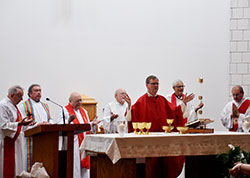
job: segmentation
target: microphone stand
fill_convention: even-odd
[[[63,124],[65,124],[65,116],[63,106],[62,106],[59,104],[55,102],[48,98],[45,99],[48,101],[49,101],[58,106],[61,107],[62,111],[63,120]]]
[[[66,178],[67,172],[67,146],[65,146],[65,139],[64,137],[66,136],[66,132],[61,132],[62,136],[62,150],[59,150],[59,177]],[[49,101],[58,106],[61,107],[62,111],[63,123],[64,126],[65,124],[65,115],[63,106],[53,101],[48,98],[45,99],[48,101]],[[67,145],[67,141],[66,139],[66,143]]]

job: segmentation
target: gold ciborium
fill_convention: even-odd
[[[146,123],[144,122],[140,122],[138,123],[138,127],[140,130],[140,134],[139,132],[140,135],[144,134],[143,128],[144,130]]]
[[[171,129],[172,130],[175,128],[172,126],[162,126],[162,128],[165,132],[166,133],[171,133]]]
[[[147,130],[146,132],[147,136],[149,134],[149,130],[151,127],[152,123],[150,122],[146,123],[145,122],[146,126],[145,126]]]
[[[177,127],[177,129],[180,133],[181,134],[185,134],[188,129],[188,127]]]
[[[134,130],[134,134],[138,134],[137,130],[138,128],[138,123],[136,122],[132,122],[132,125]]]

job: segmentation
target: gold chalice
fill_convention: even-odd
[[[174,119],[166,119],[167,122],[170,127],[171,127],[171,126],[174,121]]]
[[[138,123],[138,127],[140,130],[140,134],[139,132],[140,136],[142,134],[144,134],[143,128],[144,129],[146,124],[144,123],[146,122],[140,122]]]
[[[137,130],[138,128],[138,123],[136,122],[132,122],[132,125],[134,130],[134,134],[138,134]]]
[[[152,123],[151,122],[147,122],[149,123],[146,123],[146,130],[147,128],[146,134],[148,135],[149,134],[149,130],[151,127]]]
[[[181,134],[185,134],[188,129],[188,127],[177,127],[177,129],[180,133]]]
[[[165,132],[166,133],[171,133],[171,129],[172,130],[175,128],[172,126],[162,126],[162,128]]]

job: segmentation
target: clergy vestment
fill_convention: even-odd
[[[79,136],[80,134],[76,135],[74,135],[74,148],[73,175],[74,178],[88,178],[90,177],[89,162],[89,157],[85,158],[84,161],[81,161],[79,148],[80,148],[81,145],[79,145]],[[63,111],[65,115],[65,123],[69,123],[68,122],[70,115],[74,114],[76,117],[73,122],[74,124],[78,123],[81,124],[88,123],[92,124],[89,121],[88,113],[87,112],[84,108],[80,108],[79,110],[74,110],[69,103],[67,106],[63,108]],[[59,117],[58,123],[59,121],[59,124],[63,124],[63,116],[61,111]],[[80,138],[83,142],[84,137],[86,134],[86,132],[83,132],[81,137]],[[91,127],[92,130],[91,131],[95,132],[95,131],[94,127]]]
[[[103,125],[105,132],[106,133],[117,133],[117,129],[119,121],[124,121],[126,126],[126,128],[125,132],[127,133],[128,131],[127,126],[127,122],[126,117],[128,109],[128,105],[125,101],[123,104],[123,105],[116,101],[112,101],[114,102],[111,102],[104,108],[103,115],[104,122]],[[111,118],[111,113],[115,114],[119,114],[117,115],[119,116],[111,121],[110,116]]]
[[[154,97],[150,96],[146,93],[138,99],[132,107],[132,118],[131,122],[150,122],[152,123],[151,127],[150,132],[163,132],[162,126],[167,125],[166,119],[174,119],[173,126],[183,126],[183,120],[181,106],[176,107],[165,99],[165,97],[158,95]],[[178,158],[174,157],[166,157],[164,158],[152,158],[150,166],[152,171],[151,174],[152,177],[176,178],[180,174],[182,170],[183,162],[180,162]],[[129,127],[129,131],[132,132],[133,130],[130,122]]]
[[[187,108],[186,113],[183,113],[184,123],[185,125],[185,123],[193,121],[198,119],[198,116],[196,112],[195,113],[195,109],[189,101],[187,104]],[[184,93],[181,97],[177,97],[174,93],[169,95],[165,98],[174,105],[177,106],[181,105],[183,103]]]
[[[230,130],[231,131],[243,132],[242,126],[246,118],[250,118],[250,100],[245,98],[244,98],[238,103],[234,100],[233,100],[226,104],[226,105],[223,109],[221,113],[221,121],[224,127]],[[233,103],[235,104],[239,111],[240,112],[239,117],[237,120],[237,122],[234,122],[232,118],[231,120],[232,109],[232,105]]]
[[[27,119],[32,119],[37,123],[45,122],[49,122],[50,120],[50,114],[48,105],[40,101],[38,102],[35,101],[30,98],[22,104],[20,108],[20,111],[23,117],[27,117]],[[33,126],[34,127],[37,125]]]
[[[24,138],[23,127],[19,126],[18,127],[18,122],[15,121],[22,119],[21,115],[16,106],[15,107],[9,98],[4,98],[0,103],[0,177],[5,177],[6,178],[13,177],[13,174],[11,177],[11,171],[7,168],[12,167],[14,167],[14,176],[19,175],[22,171],[26,170],[26,157],[24,151]],[[6,140],[7,139],[14,139],[13,149],[13,154],[6,155],[6,154],[8,150],[8,153],[11,148],[9,148],[10,146],[9,142],[5,142]],[[10,159],[13,158],[14,160],[14,165],[10,165],[9,159]],[[20,130],[19,136],[18,134],[18,130]],[[10,175],[7,175],[4,173],[8,173]],[[4,162],[6,163],[8,164],[4,164]],[[4,174],[6,175],[4,176],[2,175]],[[3,152],[6,151],[6,153]]]
[[[20,107],[20,111],[22,115],[23,118],[27,117],[28,121],[30,119],[37,123],[34,125],[26,128],[28,129],[36,127],[38,123],[47,122],[51,121],[50,120],[50,114],[48,105],[40,101],[38,102],[35,101],[30,98],[24,102]],[[26,147],[25,151],[27,156],[27,171],[30,172],[32,165],[32,146],[33,142],[31,137],[27,137],[26,140]]]

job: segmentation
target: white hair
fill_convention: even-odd
[[[21,86],[17,85],[13,86],[8,89],[8,95],[15,94],[17,94],[19,89],[23,91],[23,88]]]
[[[183,83],[183,81],[179,79],[175,80],[172,84],[173,88],[174,87],[178,84],[176,83]]]

